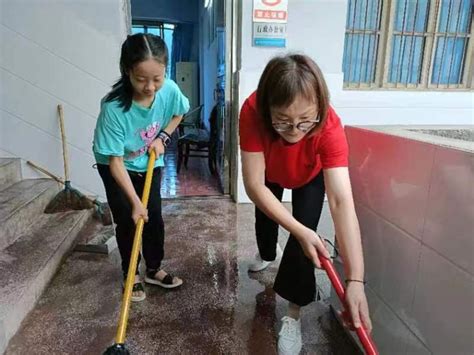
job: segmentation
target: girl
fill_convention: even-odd
[[[288,55],[272,59],[267,65],[260,79],[257,90],[244,102],[240,117],[240,141],[243,176],[246,192],[255,205],[255,223],[258,251],[255,261],[250,265],[249,270],[255,272],[263,270],[282,253],[277,242],[279,224],[291,233],[284,251],[274,285],[275,292],[289,301],[288,315],[283,318],[278,343],[279,354],[298,354],[302,346],[300,320],[300,308],[314,301],[316,291],[315,286],[314,266],[321,267],[317,252],[326,257],[330,256],[316,232],[326,191],[344,263],[347,286],[347,302],[354,327],[360,327],[361,321],[370,332],[371,326],[364,289],[364,269],[359,227],[354,207],[348,172],[348,147],[340,120],[329,104],[329,96],[326,84],[319,68],[309,57],[302,55]],[[284,188],[292,189],[293,216],[281,203]]]
[[[120,63],[121,78],[103,100],[94,135],[93,150],[100,175],[103,181],[107,197],[116,225],[116,236],[121,257],[123,276],[127,275],[136,223],[141,216],[147,222],[144,227],[142,252],[146,263],[146,271],[145,282],[167,288],[173,288],[181,285],[183,281],[160,269],[164,253],[164,225],[161,213],[161,201],[160,190],[161,168],[164,164],[163,154],[172,134],[189,108],[189,104],[175,83],[164,77],[168,61],[168,53],[165,43],[160,37],[149,34],[136,34],[128,37],[122,45]],[[154,148],[157,157],[154,170],[148,208],[142,205],[140,198],[143,189],[148,158],[148,153]],[[145,299],[145,291],[138,273],[138,266],[131,301],[141,301]]]

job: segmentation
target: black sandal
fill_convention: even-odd
[[[166,275],[162,280],[159,280],[155,277],[159,270],[151,269],[147,269],[149,270],[146,270],[145,282],[147,283],[156,285],[169,289],[177,287],[183,284],[183,281],[179,278],[177,282],[173,282],[174,280],[174,276],[168,273]]]
[[[142,301],[146,299],[146,295],[144,287],[142,283],[143,282],[137,282],[133,284],[131,299],[132,302],[138,302]],[[133,293],[135,292],[140,292],[142,293],[138,296],[134,296]],[[122,288],[122,294],[125,290],[125,288],[123,285]]]

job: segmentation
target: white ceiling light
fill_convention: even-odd
[[[205,0],[204,5],[206,9],[210,7],[208,6],[210,6],[212,1],[210,0]]]

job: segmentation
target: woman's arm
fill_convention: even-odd
[[[136,224],[140,217],[143,217],[146,223],[148,220],[148,216],[147,211],[136,192],[129,175],[124,166],[123,157],[114,156],[110,156],[109,161],[109,166],[111,174],[117,183],[124,192],[132,206],[132,218]]]
[[[333,168],[324,170],[325,185],[332,217],[334,222],[339,247],[344,260],[345,274],[348,279],[354,279],[363,280],[364,276],[364,265],[359,226],[354,206],[349,176],[347,168]]]
[[[305,254],[317,267],[321,267],[317,252],[318,251],[328,258],[329,254],[318,235],[312,230],[308,228],[296,220],[291,214],[265,185],[265,162],[263,152],[249,152],[241,151],[242,165],[244,185],[249,198],[254,202],[256,206],[270,218],[294,235],[301,245]]]
[[[349,177],[348,168],[344,167],[339,168],[325,169],[324,172],[325,185],[332,217],[334,222],[337,238],[338,245],[344,262],[345,275],[347,279],[364,281],[364,264],[360,232],[358,221],[356,216]],[[360,318],[368,330],[371,331],[371,324],[369,316],[367,303],[364,292],[364,284],[359,282],[348,282],[347,288],[346,299],[352,317],[353,323],[356,328],[360,326]]]

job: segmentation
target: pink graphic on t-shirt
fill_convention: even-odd
[[[140,129],[138,133],[140,137],[145,145],[137,151],[135,151],[131,153],[127,156],[127,159],[135,159],[135,158],[144,154],[147,152],[149,147],[159,133],[160,126],[158,122],[154,122],[148,126],[144,129]]]
[[[145,143],[147,147],[149,146],[156,136],[158,131],[159,125],[158,123],[154,123],[146,128],[146,130],[141,130],[140,132],[140,136]]]

